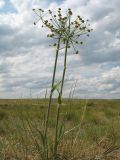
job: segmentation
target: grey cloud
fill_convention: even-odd
[[[96,1],[94,0],[79,1],[79,6],[77,1],[71,0],[70,2],[69,0],[64,2],[60,5],[63,9],[70,6],[77,12],[83,12],[83,15],[88,16],[91,20],[91,25],[95,28],[89,39],[85,38],[85,45],[78,47],[81,55],[75,55],[73,50],[69,50],[68,66],[66,76],[65,88],[64,92],[64,96],[68,95],[71,84],[77,79],[78,83],[76,90],[76,96],[86,97],[86,95],[91,97],[102,97],[106,94],[106,97],[119,97],[119,93],[120,83],[118,82],[119,74],[119,68],[115,73],[111,71],[120,66],[120,46],[119,48],[120,40],[119,36],[120,30],[120,23],[118,19],[120,14],[119,8],[120,0],[113,0],[110,2],[107,0]],[[46,31],[36,27],[37,26],[33,26],[33,18],[29,8],[31,9],[33,4],[33,6],[38,6],[38,0],[35,5],[35,1],[28,2],[24,0],[24,4],[20,8],[19,5],[22,1],[12,0],[12,2],[17,10],[18,11],[14,16],[18,15],[23,21],[20,25],[18,20],[18,26],[12,26],[13,24],[9,24],[6,19],[5,24],[0,24],[0,57],[3,61],[0,64],[0,75],[2,81],[0,89],[4,91],[3,95],[6,96],[10,91],[12,96],[14,92],[17,96],[18,88],[21,93],[25,89],[29,90],[30,87],[35,94],[41,91],[45,88],[49,88],[51,81],[52,76],[53,64],[55,54],[53,54],[54,50],[48,48],[50,41],[46,37]],[[63,53],[61,53],[58,68],[58,72],[56,81],[58,81],[61,76],[63,63],[62,64]],[[115,75],[110,79],[111,74]],[[6,17],[11,16],[6,13]],[[104,78],[103,74],[108,76]],[[12,59],[7,59],[8,56]],[[51,2],[49,7],[50,7],[52,2]]]
[[[102,19],[107,16],[115,10],[112,8],[107,8],[103,6],[101,7],[97,6],[99,7],[94,8],[97,10],[94,12],[92,12],[91,17],[93,21],[98,21]]]
[[[2,24],[4,25],[0,25],[0,36],[5,36],[9,36],[14,34],[16,29],[12,29],[9,25]],[[4,37],[2,37],[2,38],[3,38]]]
[[[29,30],[29,26],[24,27],[21,32],[21,28],[13,28],[8,25],[0,25],[0,34],[1,38],[0,43],[0,56],[6,57],[7,56],[14,56],[18,54],[24,54],[30,50],[31,48],[36,46],[43,45],[49,46],[50,40],[45,37],[47,36],[41,36],[41,31],[37,29],[33,26]]]

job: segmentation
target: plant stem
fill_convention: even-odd
[[[54,151],[53,160],[55,160],[57,152],[58,140],[58,125],[60,113],[60,104],[58,104],[57,107],[57,112],[56,123],[55,138],[54,147]],[[62,97],[63,88],[65,75],[66,69],[66,64],[67,56],[67,52],[69,41],[68,39],[66,42],[65,53],[64,62],[64,66],[62,78],[61,86],[60,93],[60,97]]]
[[[57,65],[58,55],[60,47],[60,43],[61,37],[59,37],[57,46],[56,53],[55,61],[53,75],[52,82],[50,95],[49,100],[47,113],[45,123],[45,133],[44,133],[46,144],[46,152],[48,152],[47,147],[47,136],[48,124],[50,112],[51,106],[52,96],[53,94],[52,89],[54,85],[55,79],[56,69]],[[49,154],[47,153],[46,153],[47,155]]]
[[[57,112],[56,123],[55,138],[54,147],[53,160],[57,159],[56,158],[57,151],[58,145],[58,129],[59,125],[58,127],[59,123],[58,125],[59,121],[60,111],[60,105],[62,104],[58,104],[57,107]],[[60,98],[62,98],[63,88],[65,76],[66,70],[67,55],[68,50],[69,40],[70,40],[69,35],[68,38],[66,41],[65,49],[64,62],[64,67],[62,77],[62,79],[60,91]],[[70,34],[70,15],[69,18],[69,34],[68,35]]]

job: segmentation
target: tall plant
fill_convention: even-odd
[[[67,65],[67,63],[68,49],[72,47],[77,55],[80,52],[76,49],[76,45],[82,45],[83,43],[84,42],[80,39],[83,35],[87,35],[89,38],[89,33],[90,33],[92,29],[89,28],[88,20],[85,21],[82,17],[78,15],[75,20],[72,20],[73,11],[70,9],[69,8],[65,15],[62,15],[62,13],[61,8],[58,8],[57,14],[55,14],[50,10],[49,9],[46,13],[44,10],[40,9],[33,9],[33,10],[38,17],[39,18],[37,22],[34,22],[34,26],[35,25],[40,21],[42,21],[43,24],[42,27],[45,27],[49,29],[51,33],[46,36],[54,40],[54,42],[53,46],[56,47],[56,53],[54,66],[53,75],[49,100],[48,108],[46,117],[45,122],[45,129],[44,133],[45,145],[45,156],[47,160],[48,158],[48,132],[48,125],[50,114],[50,113],[52,98],[54,91],[57,90],[58,94],[58,100],[57,111],[56,120],[55,137],[54,141],[53,154],[52,158],[55,160],[57,156],[57,150],[61,134],[61,125],[59,125],[60,110],[62,101],[63,86],[64,86],[65,76]],[[58,58],[60,50],[64,50],[64,64],[62,76],[60,81],[56,83],[55,82],[56,74],[56,70],[57,66]],[[49,18],[50,19],[46,19],[46,14]]]

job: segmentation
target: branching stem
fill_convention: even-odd
[[[47,152],[48,152],[47,145],[47,138],[48,124],[50,112],[51,107],[52,97],[53,94],[52,89],[54,85],[55,79],[56,69],[57,65],[58,55],[60,47],[60,41],[61,37],[59,37],[58,42],[57,49],[56,50],[56,54],[54,68],[52,82],[50,94],[48,108],[46,117],[45,126],[45,132],[44,136],[46,141],[46,152]],[[45,153],[47,154],[48,154],[48,153]]]

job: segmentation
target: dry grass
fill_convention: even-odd
[[[70,104],[68,100],[64,100],[64,104],[61,111],[61,122],[64,116],[63,133],[69,130],[75,126],[78,126],[68,134],[64,134],[61,138],[56,159],[61,160],[119,160],[120,154],[119,150],[120,142],[120,100],[89,100],[84,117],[81,124],[81,118],[83,113],[85,102],[84,100],[71,100]],[[43,140],[40,135],[44,127],[44,115],[46,112],[47,108],[44,100],[1,100],[0,103],[0,160],[37,160],[42,160],[43,146]],[[48,133],[49,131],[49,157],[50,159],[53,147],[53,142],[54,138],[53,135],[55,128],[56,101],[53,100],[51,113],[50,114],[50,119]]]

